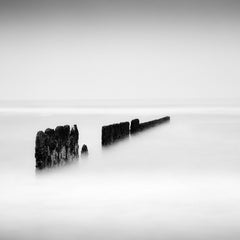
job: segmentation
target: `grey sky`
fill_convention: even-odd
[[[173,98],[182,99],[202,98],[207,99],[216,98],[239,99],[240,85],[239,59],[240,53],[240,5],[238,1],[130,1],[38,1],[18,0],[20,1],[0,1],[0,99],[139,99]]]

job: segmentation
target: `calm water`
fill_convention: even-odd
[[[0,239],[102,239],[106,240],[127,239],[240,239],[240,195],[239,191],[240,181],[240,115],[233,113],[221,114],[207,113],[179,113],[171,114],[171,122],[139,134],[105,149],[101,148],[101,126],[115,122],[126,121],[138,117],[142,122],[163,116],[169,112],[152,114],[146,112],[134,113],[122,111],[118,114],[54,113],[0,113]],[[34,154],[35,136],[37,131],[63,124],[77,124],[80,135],[80,145],[87,143],[90,155],[86,158],[80,158],[78,162],[69,166],[47,171],[36,175]]]

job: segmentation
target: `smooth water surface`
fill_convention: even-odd
[[[107,148],[101,148],[101,126],[107,124],[123,121],[128,121],[137,117],[142,121],[146,121],[161,117],[166,114],[151,114],[142,112],[138,114],[125,113],[117,114],[42,113],[1,113],[0,122],[0,239],[102,239],[106,240],[127,239],[240,239],[239,223],[240,219],[240,115],[234,114],[194,113],[172,113],[170,122],[130,137]],[[36,175],[34,153],[36,131],[65,124],[77,124],[80,136],[79,145],[88,144],[89,154],[87,158],[80,158],[78,162],[67,166],[45,171]]]

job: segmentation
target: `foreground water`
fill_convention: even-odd
[[[1,113],[0,122],[0,239],[102,239],[106,240],[125,239],[240,239],[239,223],[240,219],[240,115],[235,113],[203,113],[179,112],[171,114],[171,122],[134,136],[105,149],[101,148],[101,126],[115,122],[126,121],[139,117],[142,122],[163,116],[169,112],[156,112],[156,114],[145,112],[132,113],[128,111],[114,114],[92,113],[53,113],[44,113],[37,112],[13,113]],[[69,166],[47,171],[41,174],[35,174],[34,150],[36,131],[65,124],[77,124],[80,132],[80,145],[87,143],[90,155],[86,158],[80,158],[78,162]]]

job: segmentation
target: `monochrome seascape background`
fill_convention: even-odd
[[[240,74],[239,69],[240,43],[240,2],[232,0],[180,0],[159,1],[115,0],[58,1],[2,0],[0,4],[0,178],[0,239],[34,239],[38,240],[69,239],[110,239],[159,239],[238,240],[240,236],[239,224],[240,218],[240,162]],[[66,124],[77,124],[79,132],[79,147],[86,143],[90,154],[69,165],[45,170],[40,173],[35,171],[35,139],[38,131]],[[101,126],[139,118],[141,123],[165,116],[172,117],[169,122],[130,137],[105,148],[101,147]]]

